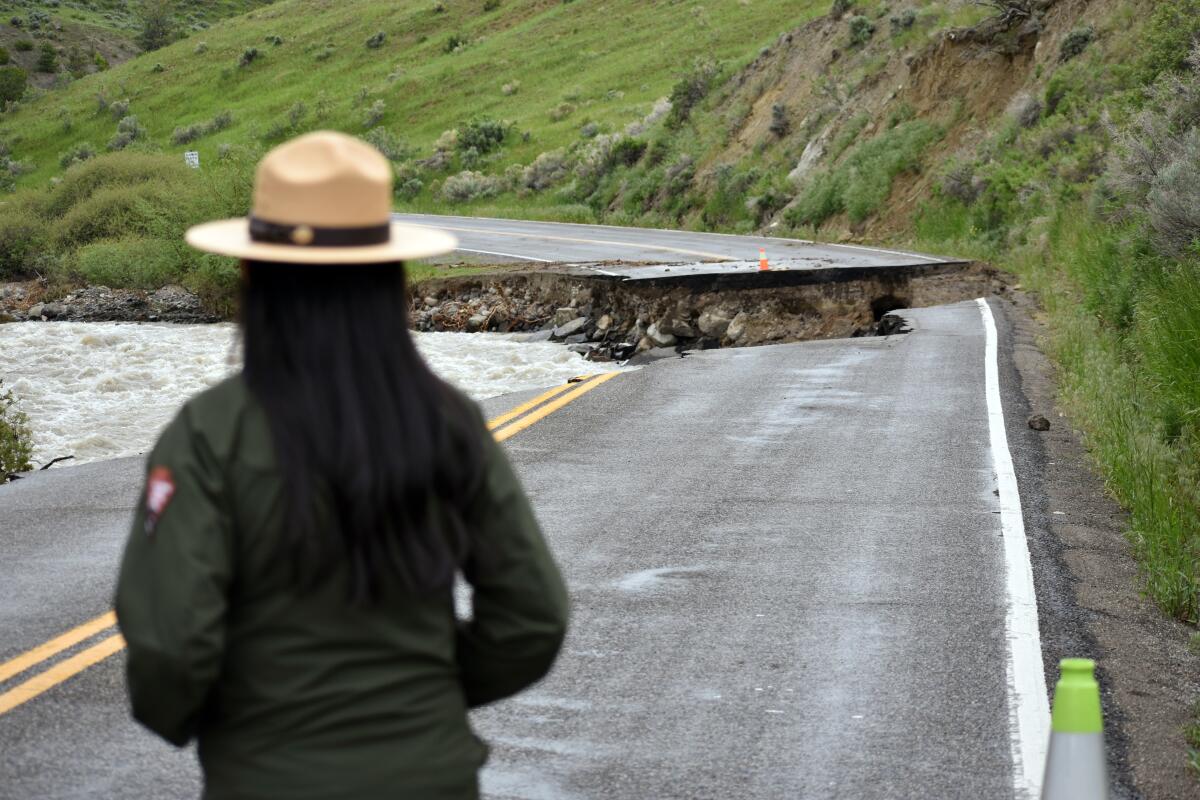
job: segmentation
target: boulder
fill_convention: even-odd
[[[661,347],[668,347],[676,344],[677,340],[676,336],[669,332],[660,329],[657,323],[652,323],[646,332],[646,337],[653,342],[654,346]]]
[[[29,320],[41,320],[45,306],[43,303],[37,303],[29,308],[27,314]]]
[[[487,322],[488,318],[482,314],[475,314],[468,319],[466,325],[466,330],[469,332],[478,332],[484,327]]]
[[[1042,415],[1034,415],[1029,418],[1028,423],[1029,427],[1035,431],[1044,432],[1050,430],[1051,424],[1047,418]]]
[[[560,327],[579,317],[579,312],[574,308],[565,307],[556,309],[554,316],[554,323],[556,327]]]
[[[729,317],[719,310],[705,310],[699,317],[697,324],[701,332],[706,336],[719,339],[725,336],[731,321]]]
[[[686,338],[695,338],[696,332],[692,325],[685,319],[674,317],[659,320],[657,326],[660,331],[677,337]]]
[[[558,323],[553,332],[553,338],[558,339],[564,339],[579,333],[586,327],[587,321],[587,317],[576,317],[565,322]]]
[[[611,315],[606,314],[601,316],[597,323],[597,329],[603,333],[612,327],[613,321]]]
[[[748,316],[743,312],[739,312],[730,322],[726,330],[726,337],[732,342],[737,342],[744,336],[748,320]]]

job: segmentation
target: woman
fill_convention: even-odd
[[[207,798],[477,798],[477,774],[487,750],[469,729],[466,710],[519,692],[547,673],[565,636],[566,591],[511,467],[472,403],[434,376],[420,357],[406,326],[407,300],[401,261],[450,251],[456,243],[445,233],[390,222],[391,169],[380,153],[350,136],[314,132],[268,153],[257,173],[253,216],[194,227],[186,238],[194,247],[243,259],[242,324],[246,362],[242,373],[190,400],[166,429],[148,460],[146,488],[124,556],[116,597],[117,618],[128,645],[128,682],[135,718],[176,746],[197,738]],[[459,571],[473,587],[473,619],[457,622],[451,589]]]

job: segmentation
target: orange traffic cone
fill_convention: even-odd
[[[760,256],[759,261],[759,271],[769,271],[769,265],[767,257],[765,253],[765,248],[760,248],[759,251]]]

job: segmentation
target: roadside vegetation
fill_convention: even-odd
[[[7,483],[10,475],[32,469],[31,459],[32,455],[32,443],[27,417],[15,407],[15,399],[11,391],[5,389],[0,379],[0,484]]]

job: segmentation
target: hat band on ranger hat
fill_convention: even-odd
[[[358,227],[324,227],[301,224],[283,224],[271,222],[252,216],[249,220],[249,236],[252,241],[266,244],[308,247],[360,247],[384,244],[390,242],[392,225],[388,222],[377,225]]]

